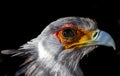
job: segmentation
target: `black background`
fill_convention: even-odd
[[[26,2],[10,2],[12,1],[6,2],[1,2],[0,16],[0,50],[7,49],[16,49],[23,44],[32,39],[38,36],[43,29],[51,22],[59,18],[64,17],[72,16],[87,17],[94,19],[98,24],[99,29],[103,30],[107,32],[112,36],[116,43],[116,51],[115,51],[111,48],[102,46],[98,48],[93,52],[83,58],[80,65],[81,65],[82,68],[85,75],[86,76],[106,76],[110,75],[115,76],[120,76],[120,52],[120,15],[119,11],[120,9],[119,2],[111,1],[106,1],[102,0],[98,1],[88,1],[84,0],[86,1],[65,1],[55,1],[49,2],[51,1],[34,2],[30,1]]]

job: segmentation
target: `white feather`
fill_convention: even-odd
[[[46,50],[44,46],[40,41],[38,44],[38,51],[39,55],[38,53],[40,59],[45,59],[47,56],[47,59],[52,59],[53,58],[53,54],[52,56],[48,51],[49,50]],[[41,39],[41,41],[42,41],[42,40]]]

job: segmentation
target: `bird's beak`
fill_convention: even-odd
[[[93,31],[95,32],[92,36],[91,34],[91,39],[89,40],[84,41],[84,45],[85,44],[84,46],[92,45],[101,45],[111,47],[113,47],[114,51],[116,48],[115,43],[113,39],[110,35],[110,34],[107,33],[107,32],[99,30]]]

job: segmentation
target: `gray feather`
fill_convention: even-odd
[[[22,76],[20,75],[29,76],[83,76],[83,74],[81,70],[78,66],[79,61],[87,52],[92,51],[95,47],[96,46],[91,46],[82,48],[78,50],[74,50],[73,52],[73,49],[69,50],[65,50],[64,51],[63,46],[59,41],[59,40],[52,35],[53,33],[54,32],[66,24],[71,23],[77,25],[75,26],[79,26],[88,30],[93,30],[97,29],[96,22],[88,18],[72,17],[67,17],[65,18],[61,18],[49,24],[41,33],[38,37],[33,39],[27,43],[21,46],[18,50],[19,51],[11,51],[13,52],[6,50],[7,51],[2,51],[2,54],[12,54],[11,57],[20,57],[26,60],[24,61],[19,66],[17,71],[16,69],[15,76]]]

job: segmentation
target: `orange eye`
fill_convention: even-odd
[[[66,29],[62,31],[62,35],[64,39],[69,40],[70,40],[74,39],[75,35],[76,37],[77,31],[71,28],[66,28]]]

